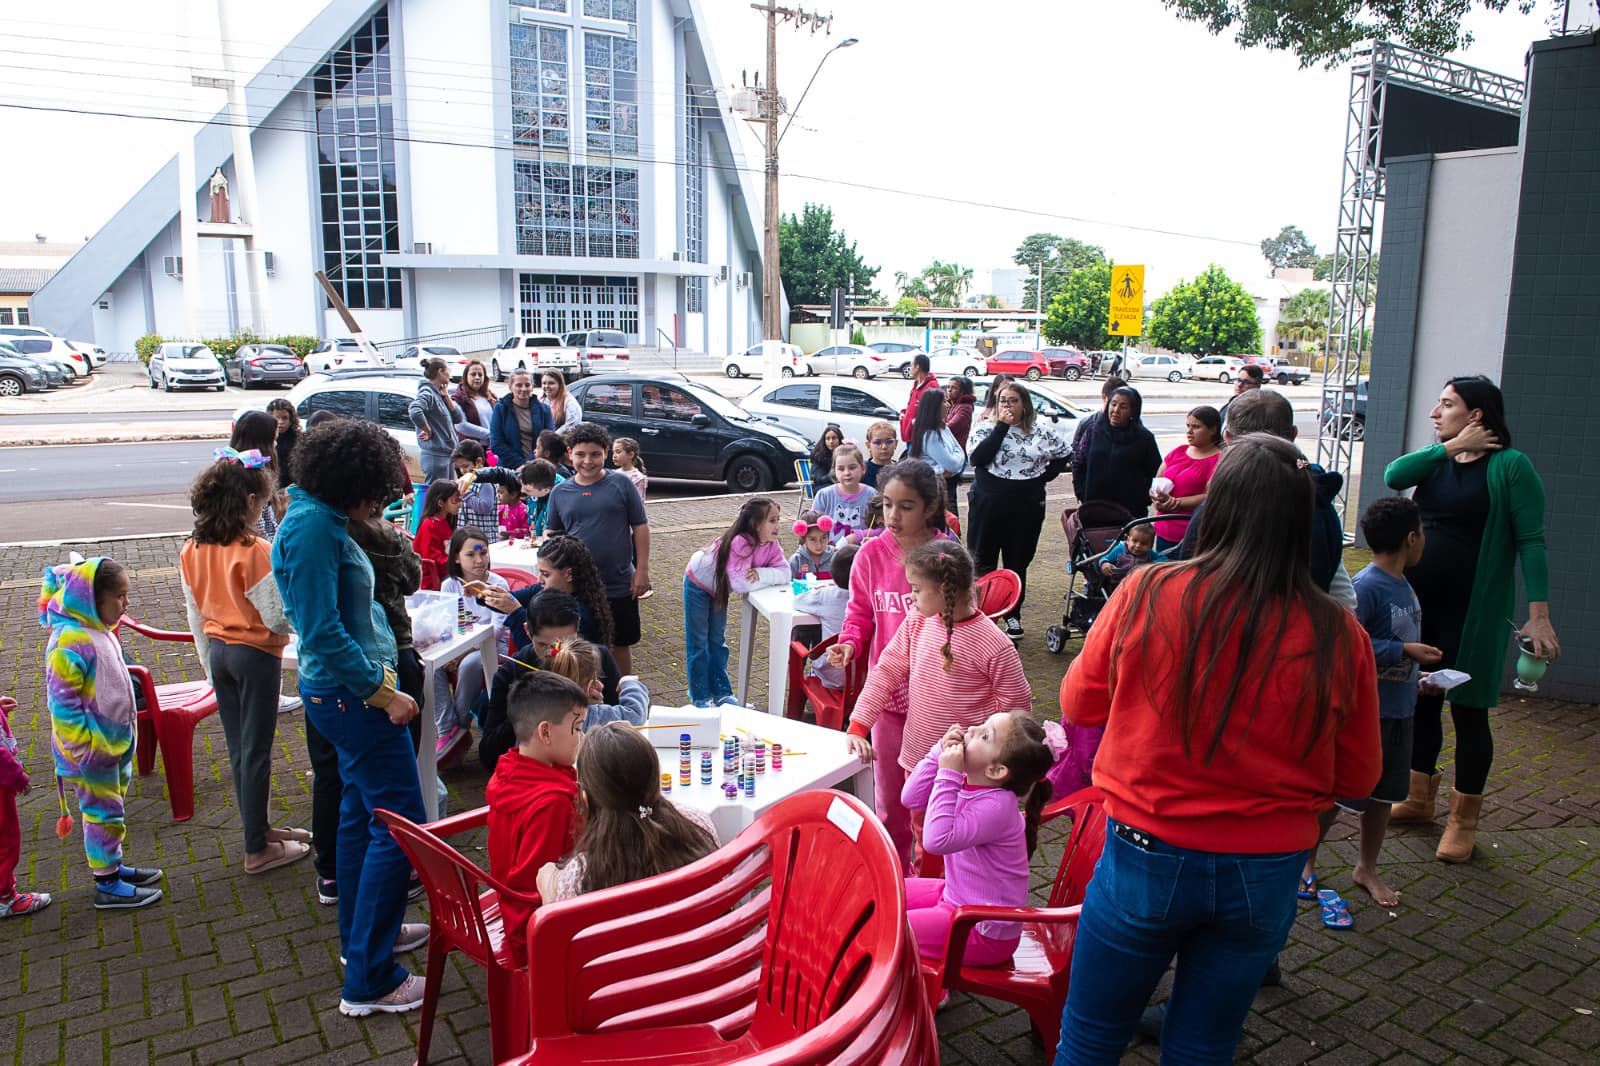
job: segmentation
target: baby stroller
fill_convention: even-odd
[[[1061,521],[1069,546],[1069,584],[1066,596],[1066,608],[1061,624],[1048,627],[1045,633],[1046,648],[1053,653],[1060,653],[1075,631],[1085,637],[1109,597],[1110,590],[1100,569],[1100,563],[1113,546],[1132,528],[1156,521],[1156,516],[1135,517],[1122,505],[1111,501],[1091,500],[1074,509],[1070,508],[1063,512]],[[1081,577],[1083,586],[1080,592],[1078,585]]]

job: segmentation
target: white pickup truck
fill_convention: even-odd
[[[560,370],[568,381],[579,377],[581,363],[579,349],[562,344],[562,338],[553,334],[541,333],[513,334],[490,356],[490,371],[495,381],[502,382],[517,369],[525,369],[537,376],[542,370]]]

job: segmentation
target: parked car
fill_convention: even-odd
[[[12,398],[31,392],[46,391],[50,386],[46,369],[7,344],[0,343],[0,398]]]
[[[868,347],[852,344],[844,344],[825,347],[812,354],[810,360],[820,373],[846,375],[865,380],[889,372],[894,362]]]
[[[1195,361],[1192,377],[1198,380],[1213,380],[1228,384],[1240,376],[1240,369],[1247,363],[1242,357],[1213,355],[1204,357]]]
[[[950,346],[933,349],[930,353],[930,370],[937,377],[944,379],[955,376],[978,377],[988,374],[987,357],[979,350],[972,347]]]
[[[89,356],[75,348],[66,341],[56,337],[22,336],[12,336],[10,340],[13,346],[26,355],[42,357],[53,361],[62,368],[70,383],[80,378],[87,378],[94,370]]]
[[[30,368],[39,371],[44,381],[43,389],[51,390],[65,386],[68,382],[67,373],[57,361],[49,357],[28,355],[15,347],[13,343],[18,337],[9,336],[0,339],[0,356],[22,361],[28,365],[24,369]]]
[[[244,389],[263,384],[294,384],[306,376],[307,372],[301,359],[288,347],[274,344],[250,343],[240,346],[232,356],[223,362],[224,375],[228,384],[237,384]]]
[[[169,392],[179,388],[198,387],[225,391],[226,381],[221,364],[211,349],[202,344],[182,342],[167,342],[160,345],[152,356],[147,368],[151,389],[161,388]]]
[[[1051,374],[1051,364],[1039,351],[1022,349],[1004,349],[990,357],[987,363],[987,371],[989,375],[1004,374],[1021,377],[1034,382]]]
[[[614,436],[632,436],[640,441],[652,479],[659,477],[725,482],[732,493],[765,492],[794,480],[794,462],[808,454],[809,443],[790,430],[757,421],[730,400],[687,378],[607,375],[578,382],[569,390],[583,409],[585,419],[599,424]]]
[[[17,337],[40,337],[49,338],[55,336],[44,328],[25,325],[5,325],[0,327],[0,337],[8,338]]]
[[[1344,435],[1353,442],[1364,442],[1369,379],[1358,380],[1353,397],[1347,394],[1340,399],[1341,416],[1337,421],[1332,417],[1330,401],[1325,393],[1321,414],[1321,432],[1328,436]]]
[[[723,361],[723,371],[729,378],[750,377],[760,377],[764,372],[764,343],[757,343],[739,353],[727,356]],[[783,377],[806,376],[816,376],[817,368],[798,346],[783,342],[779,368]]]
[[[325,373],[338,369],[378,369],[383,363],[352,338],[344,338],[336,340],[326,339],[318,342],[303,362],[308,373]]]
[[[626,372],[629,368],[630,354],[625,336],[621,331],[597,329],[564,334],[563,341],[565,345],[576,349],[579,355],[579,375],[583,376],[591,373],[614,372]]]
[[[92,368],[98,368],[104,365],[109,355],[103,347],[85,342],[73,341],[67,341],[69,345],[89,358]]]
[[[1257,360],[1268,380],[1275,381],[1278,385],[1305,384],[1310,378],[1310,372],[1308,368],[1293,365],[1286,357],[1270,357],[1265,360]]]
[[[368,369],[313,374],[295,385],[284,397],[294,405],[302,424],[317,410],[328,410],[345,417],[362,419],[380,424],[401,446],[408,472],[414,483],[423,480],[415,431],[408,410],[422,380],[420,373],[391,369]],[[241,408],[235,417],[247,410],[259,408]]]
[[[546,333],[513,334],[491,354],[489,368],[491,376],[497,382],[504,381],[511,374],[520,369],[527,370],[536,376],[543,370],[552,369],[560,371],[567,380],[574,380],[579,376],[580,360],[578,349],[567,345],[559,335]]]
[[[1125,368],[1127,378],[1165,379],[1171,382],[1178,382],[1192,375],[1194,363],[1189,357],[1159,354],[1136,356],[1129,361]]]
[[[1063,428],[1069,437],[1075,431],[1077,420],[1086,416],[1089,412],[1076,406],[1065,398],[1049,392],[1042,386],[1029,385],[1025,383],[1021,386],[1026,389],[1033,401],[1037,415]],[[980,410],[987,400],[992,381],[974,382],[974,392],[977,406]]]
[[[1092,373],[1099,374],[1106,372],[1112,363],[1123,355],[1122,351],[1106,350],[1098,350],[1084,353],[1089,361]]]
[[[868,344],[868,348],[885,357],[890,365],[890,369],[909,379],[912,374],[911,362],[914,356],[919,353],[926,354],[925,349],[920,345],[905,342],[881,341]]]
[[[1051,367],[1051,376],[1064,378],[1070,381],[1075,381],[1090,373],[1089,359],[1079,350],[1072,348],[1046,348],[1039,351]]]
[[[455,346],[436,344],[407,346],[396,358],[394,365],[396,369],[420,372],[423,359],[436,358],[443,359],[449,368],[451,380],[459,380],[469,362],[474,361],[462,354]]]
[[[824,378],[817,381],[793,382],[759,388],[740,401],[740,406],[753,416],[794,428],[811,441],[818,439],[829,422],[839,424],[845,437],[865,444],[868,426],[877,421],[886,421],[897,426],[905,400],[903,385],[896,389],[881,384],[858,381],[836,381]]]

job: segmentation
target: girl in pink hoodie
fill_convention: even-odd
[[[686,662],[690,700],[702,709],[721,704],[735,704],[726,667],[729,655],[724,635],[729,595],[746,593],[760,586],[789,583],[788,563],[777,537],[782,513],[776,502],[766,496],[747,499],[730,527],[716,540],[693,555],[686,568],[683,590],[685,621]]]
[[[947,532],[943,482],[926,462],[906,459],[880,472],[877,489],[885,499],[884,518],[887,534],[866,541],[857,553],[851,570],[850,597],[838,642],[829,652],[829,664],[842,669],[858,654],[866,654],[871,668],[915,606],[904,568],[905,555],[921,545]],[[910,813],[900,799],[906,775],[894,755],[876,760],[875,780],[876,810],[906,866],[911,863],[913,835]],[[902,747],[909,693],[903,685],[872,724],[871,741],[874,752],[899,753]]]

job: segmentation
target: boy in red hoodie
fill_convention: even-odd
[[[583,690],[562,675],[532,669],[510,685],[506,713],[518,743],[500,758],[486,789],[490,872],[509,887],[535,894],[538,870],[546,863],[556,862],[571,852],[576,830],[578,788],[574,769],[589,701]],[[506,936],[517,959],[523,954],[526,926],[532,911],[508,899],[500,900]]]

